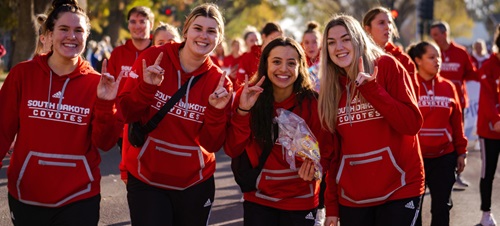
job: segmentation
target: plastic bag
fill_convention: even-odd
[[[315,137],[304,120],[299,116],[288,110],[281,108],[276,110],[278,115],[274,119],[279,127],[279,131],[278,140],[286,150],[286,160],[290,165],[290,169],[296,170],[295,157],[301,157],[302,159],[309,158],[314,162],[315,171],[314,178],[321,181],[322,175],[322,168],[320,162],[320,152],[317,139]]]

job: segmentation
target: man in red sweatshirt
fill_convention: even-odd
[[[448,23],[441,21],[436,21],[431,26],[430,31],[430,35],[439,47],[441,52],[442,63],[441,68],[440,75],[445,78],[453,82],[459,97],[462,110],[468,107],[468,100],[465,83],[465,80],[478,80],[478,77],[476,73],[476,69],[472,63],[472,59],[467,52],[466,48],[456,43],[449,38],[450,29]],[[456,185],[463,187],[468,187],[468,183],[461,178],[460,174],[457,176]]]
[[[119,88],[119,93],[124,85],[126,80],[129,76],[132,66],[138,56],[146,49],[152,45],[151,34],[154,23],[154,15],[150,8],[143,6],[136,6],[129,11],[127,17],[128,25],[128,29],[131,35],[131,39],[127,40],[124,45],[116,47],[111,54],[108,64],[107,69],[110,74],[116,76],[123,73],[123,78]],[[125,125],[123,131],[122,140],[117,141],[121,149],[122,155],[126,152],[130,145],[127,137],[128,125]],[[121,162],[119,167],[122,174],[122,179],[126,182],[126,170],[124,162]]]

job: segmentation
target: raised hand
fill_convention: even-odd
[[[358,75],[355,81],[356,86],[360,86],[366,83],[376,79],[378,72],[378,68],[379,67],[375,66],[373,74],[371,75],[365,72],[363,63],[363,59],[364,58],[360,57],[358,66],[359,70]]]
[[[245,83],[240,97],[239,108],[244,110],[250,110],[254,105],[260,94],[260,93],[264,92],[262,87],[260,87],[263,83],[265,79],[264,75],[254,86],[249,87],[248,84],[248,75],[245,75]]]
[[[102,65],[102,75],[97,87],[97,96],[99,99],[106,100],[113,100],[116,98],[120,82],[123,76],[123,72],[120,73],[116,80],[115,79],[114,77],[107,72],[107,61],[105,58]]]
[[[223,109],[228,104],[232,97],[232,90],[231,86],[228,92],[224,86],[224,82],[226,77],[226,72],[224,72],[221,76],[218,85],[215,90],[209,97],[209,104],[218,109]]]
[[[145,59],[142,60],[143,76],[143,80],[148,84],[155,85],[159,86],[163,80],[163,78],[165,70],[159,66],[162,59],[163,53],[162,51],[158,56],[153,65],[149,66],[146,65],[146,63]]]

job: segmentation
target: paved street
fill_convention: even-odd
[[[99,225],[121,226],[130,225],[130,221],[126,199],[126,194],[125,187],[119,176],[118,165],[120,156],[117,150],[111,150],[110,152],[102,153],[102,160],[101,168],[103,177],[102,184],[101,219]],[[217,154],[216,191],[216,199],[213,207],[210,221],[210,225],[225,226],[233,226],[242,225],[242,206],[240,202],[241,195],[233,179],[230,167],[230,159],[222,151]],[[464,173],[464,177],[472,184],[467,190],[453,192],[454,203],[454,207],[451,211],[452,216],[451,225],[456,226],[474,226],[478,225],[481,215],[479,208],[479,196],[480,154],[478,151],[473,151],[469,154],[467,167]],[[6,190],[6,167],[8,164],[8,157],[3,160],[4,166],[0,172],[0,226],[8,226],[12,225],[9,217]],[[493,209],[498,221],[500,218],[500,166],[497,170],[496,180],[494,186]],[[424,225],[429,225],[430,212],[429,205],[430,197],[427,195],[425,200],[423,212],[424,220]]]

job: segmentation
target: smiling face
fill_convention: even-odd
[[[379,12],[371,22],[369,26],[365,26],[365,30],[370,34],[377,45],[381,47],[385,47],[385,45],[389,42],[392,35],[392,25],[388,14],[383,12],[380,13]]]
[[[275,46],[269,53],[267,60],[267,75],[273,86],[273,89],[275,93],[285,94],[287,96],[291,95],[293,88],[293,83],[297,80],[298,76],[299,64],[299,55],[296,49],[291,46]]]
[[[187,30],[185,34],[185,48],[193,54],[203,56],[207,56],[213,51],[220,40],[220,33],[218,28],[219,26],[216,20],[212,18],[203,16],[196,17]]]
[[[333,63],[342,68],[348,71],[349,67],[353,62],[354,52],[352,40],[351,36],[348,33],[345,27],[340,25],[331,27],[328,31],[327,40],[328,55],[333,62]]]
[[[149,17],[144,16],[139,13],[132,13],[130,16],[128,23],[128,29],[131,35],[131,38],[135,40],[140,40],[149,39],[152,27],[152,22],[147,18]]]
[[[427,45],[425,48],[425,52],[422,56],[421,58],[416,57],[415,60],[418,66],[418,70],[420,75],[424,78],[428,78],[429,79],[434,77],[439,71],[441,63],[441,59],[439,51],[432,45]]]
[[[59,19],[55,22],[53,31],[49,31],[49,36],[53,43],[52,47],[54,52],[54,56],[63,58],[72,59],[77,58],[81,54],[84,49],[88,33],[85,29],[86,27],[86,19],[81,15],[75,13],[69,12],[64,12],[66,13],[61,13]]]

